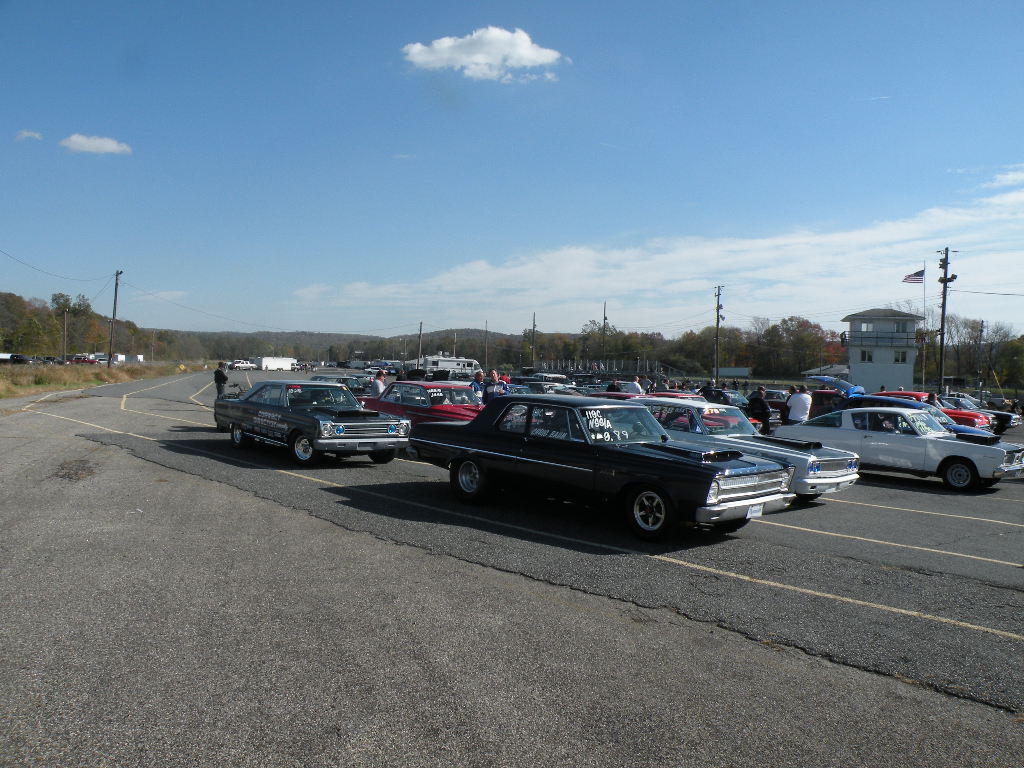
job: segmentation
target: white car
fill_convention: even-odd
[[[674,440],[699,444],[711,450],[738,450],[744,454],[770,459],[795,470],[790,489],[801,500],[808,501],[852,486],[858,478],[859,459],[855,452],[824,446],[819,442],[809,442],[761,435],[742,410],[734,406],[675,398],[660,398],[655,395],[628,401],[645,405]]]
[[[228,366],[229,369],[234,370],[256,370],[256,365],[248,360],[233,360]]]
[[[825,414],[799,424],[779,427],[775,432],[776,436],[806,440],[813,440],[829,446],[857,452],[861,459],[861,466],[904,472],[920,476],[937,475],[951,489],[962,491],[993,485],[1001,479],[1024,475],[1024,446],[999,441],[998,436],[952,435],[928,413],[920,410],[885,407],[847,409]]]

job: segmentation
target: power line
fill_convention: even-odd
[[[95,282],[106,279],[109,281],[110,278],[106,275],[94,278],[78,278],[61,275],[44,270],[29,263],[1,249],[0,250],[1,253],[14,261],[33,270],[49,276],[58,278],[64,280],[78,282]]]
[[[993,292],[975,291],[960,289],[950,289],[951,292],[962,293],[985,295],[1008,296],[1014,296],[1019,297],[1024,295],[1020,293],[1005,293]]]

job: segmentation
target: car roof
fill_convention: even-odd
[[[867,399],[878,400],[882,401],[883,405],[877,407],[889,406],[899,408],[908,408],[920,410],[928,410],[922,406],[928,405],[914,398],[908,398],[894,397],[885,395],[865,394],[863,395],[855,395],[849,398],[848,402],[852,403],[858,400]]]
[[[302,379],[298,380],[271,380],[255,383],[253,388],[260,386],[273,384],[288,385],[307,385],[314,384],[318,386],[331,386],[341,388],[345,388],[340,383],[329,381],[323,381],[319,380],[315,381],[307,379]]]
[[[619,400],[615,399],[604,399],[587,396],[548,394],[524,394],[505,395],[491,400],[489,404],[498,403],[505,403],[512,401],[533,404],[540,404],[559,405],[577,408],[592,408],[613,406],[643,408],[643,405],[632,399]]]
[[[838,412],[841,413],[847,412],[850,413],[875,412],[899,414],[903,415],[920,413],[922,409],[893,407],[885,406],[887,407],[875,407],[853,408]]]
[[[444,388],[455,387],[468,388],[471,382],[445,380],[445,381],[427,381],[415,380],[399,381],[395,380],[390,386],[397,384],[407,384],[432,388]]]

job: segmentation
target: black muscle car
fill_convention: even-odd
[[[620,504],[630,526],[640,538],[655,539],[666,535],[677,523],[734,532],[751,518],[786,507],[795,497],[789,490],[793,470],[767,459],[744,455],[738,450],[709,450],[705,447],[672,439],[645,407],[624,401],[569,396],[523,394],[495,398],[469,423],[425,423],[413,425],[408,456],[450,469],[450,485],[458,500],[476,502],[503,483],[541,485],[566,495],[595,497]]]
[[[229,431],[232,443],[239,448],[256,441],[287,447],[296,463],[306,465],[314,462],[325,452],[341,457],[366,453],[374,463],[387,463],[395,458],[397,450],[407,446],[410,424],[408,420],[364,409],[345,385],[328,382],[295,381],[265,381],[240,395],[229,394],[216,399],[214,406],[214,416],[218,429]]]

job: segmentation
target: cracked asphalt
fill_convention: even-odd
[[[2,504],[0,522],[0,764],[16,766],[195,765],[630,766],[1013,766],[1024,763],[1024,486],[1017,480],[974,495],[951,495],[937,481],[873,474],[835,498],[765,517],[732,536],[681,536],[657,547],[633,540],[612,512],[516,491],[480,508],[453,502],[442,469],[403,460],[379,467],[360,457],[297,470],[282,451],[263,446],[237,451],[212,425],[209,375],[184,376],[0,403]]]

